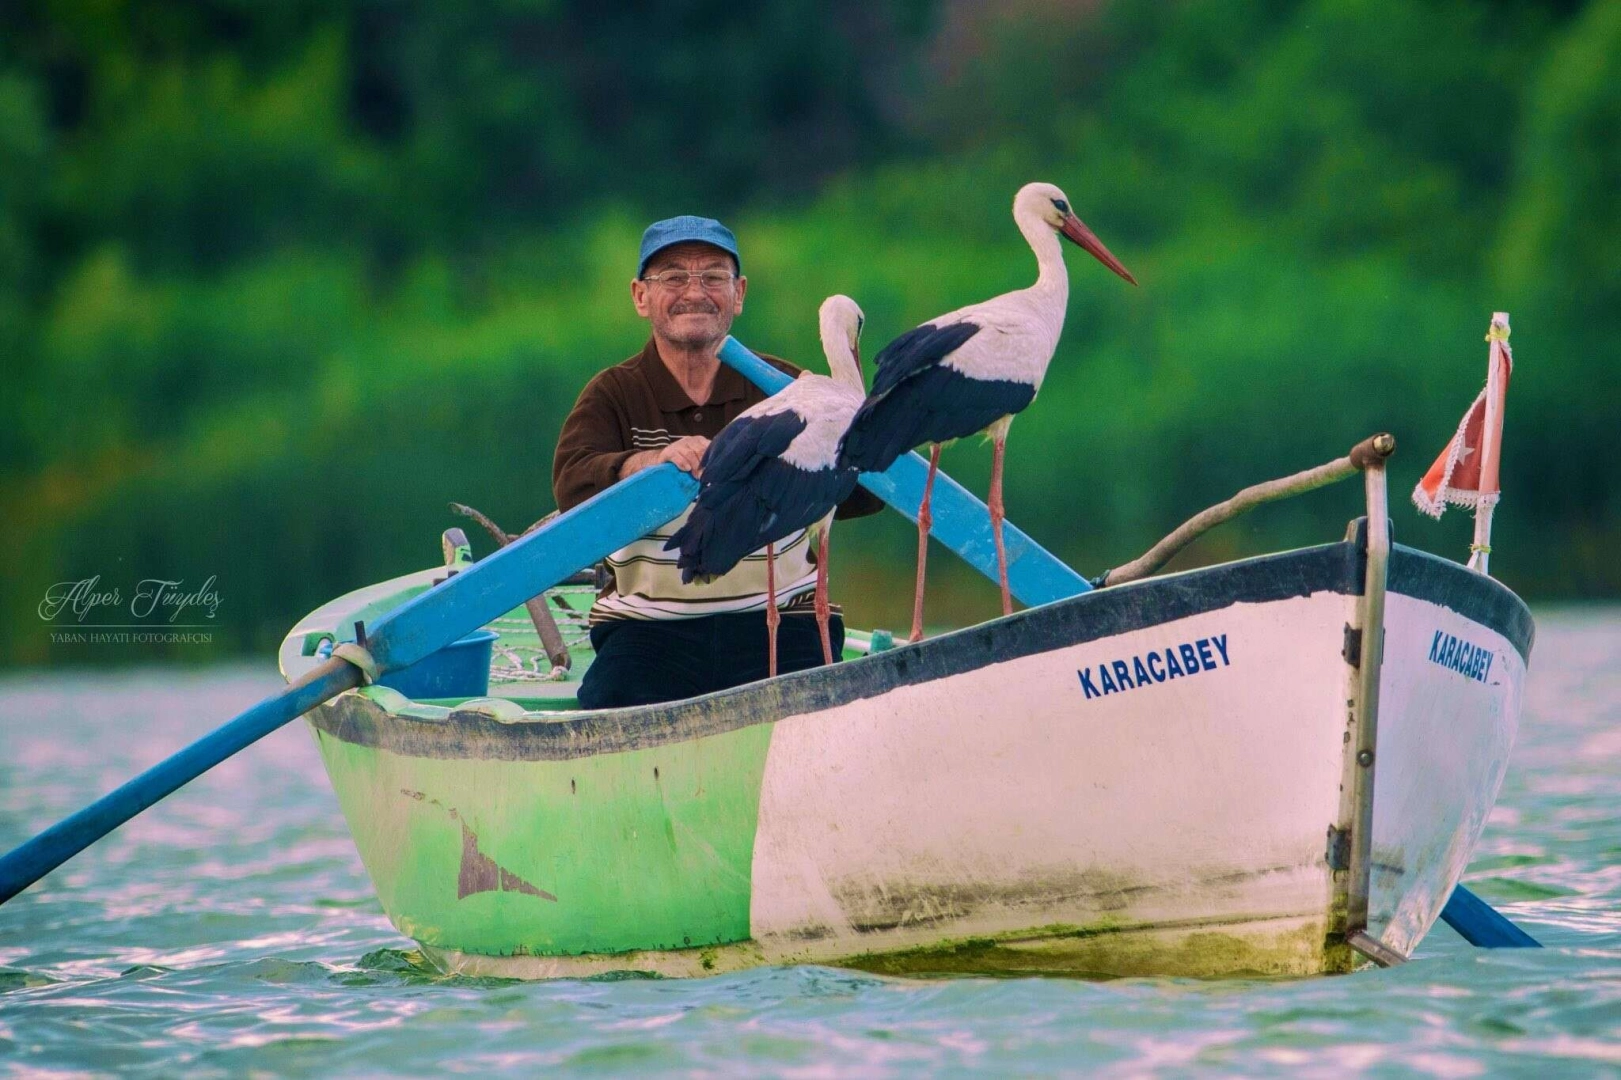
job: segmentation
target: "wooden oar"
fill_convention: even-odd
[[[371,678],[421,660],[574,573],[679,515],[696,493],[697,481],[671,464],[641,471],[376,620],[362,647],[354,643],[338,646],[343,655],[320,664],[280,693],[259,704],[0,858],[0,905],[109,832],[222,761],[323,702]]]
[[[993,581],[998,579],[987,506],[942,472],[935,480],[931,534]],[[1059,600],[1090,590],[1090,583],[1007,521],[1004,525],[1010,589],[1025,605],[1034,606]],[[1442,910],[1441,918],[1469,942],[1482,948],[1540,947],[1540,943],[1459,883]],[[919,454],[903,455],[885,474],[862,474],[862,484],[915,522],[927,464]],[[1271,485],[1260,485],[1231,500],[1242,504],[1231,514],[1226,503],[1203,513],[1187,524],[1198,529],[1185,539],[1176,533],[1138,562],[1147,562],[1158,556],[1157,567],[1204,529],[1274,495]],[[720,351],[720,359],[769,393],[776,393],[793,381],[730,337]],[[1302,491],[1353,474],[1355,470],[1346,459],[1310,471],[1277,483],[1303,482]],[[1108,578],[1122,579],[1128,567],[1109,572]],[[1257,493],[1258,497],[1244,502],[1244,496]]]

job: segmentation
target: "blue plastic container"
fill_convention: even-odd
[[[410,665],[387,674],[378,680],[379,684],[389,687],[415,700],[482,697],[488,694],[492,646],[498,635],[492,631],[480,629]]]

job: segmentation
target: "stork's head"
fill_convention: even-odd
[[[1066,195],[1055,185],[1034,181],[1022,187],[1014,198],[1014,218],[1020,221],[1039,220],[1061,235],[1085,249],[1107,267],[1131,284],[1136,285],[1136,280],[1097,237],[1075,214]]]
[[[860,369],[859,338],[864,322],[864,313],[854,300],[842,294],[835,294],[825,299],[819,310],[819,325],[821,341],[834,378],[851,383],[860,390],[864,386]]]

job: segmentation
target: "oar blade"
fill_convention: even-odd
[[[1454,889],[1443,909],[1440,918],[1472,945],[1483,948],[1540,948],[1542,944],[1460,883]]]
[[[103,836],[217,764],[324,701],[361,682],[358,670],[347,662],[337,659],[328,661],[279,694],[265,700],[82,809],[33,837],[0,859],[0,905]]]

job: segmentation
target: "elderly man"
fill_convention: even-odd
[[[667,462],[698,476],[708,442],[743,410],[765,398],[764,392],[718,360],[718,351],[743,307],[747,287],[734,234],[714,219],[686,216],[655,222],[644,233],[631,296],[637,314],[651,323],[651,338],[638,354],[598,374],[587,384],[564,423],[554,459],[553,488],[558,508],[565,511],[639,470]],[[596,656],[579,689],[578,702],[585,708],[610,708],[692,697],[763,678],[768,674],[765,552],[751,554],[728,573],[705,584],[683,585],[674,554],[662,548],[686,515],[608,557],[613,579],[590,610],[591,639]],[[778,641],[779,670],[785,673],[821,665],[823,655],[813,613],[814,553],[803,531],[775,544],[775,570],[782,621]],[[883,503],[860,488],[835,515],[842,518],[874,513]],[[831,622],[834,655],[842,648],[843,622],[836,613]],[[800,370],[778,358],[764,358],[791,376]]]

